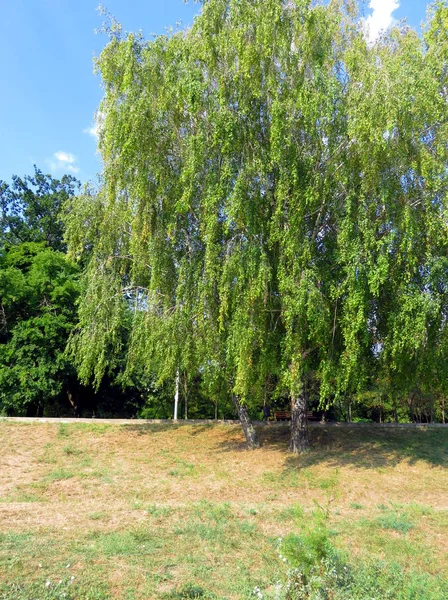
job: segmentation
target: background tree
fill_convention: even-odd
[[[61,180],[55,179],[35,167],[33,176],[25,176],[21,178],[17,176],[12,176],[12,185],[0,180],[0,245],[13,245],[25,242],[44,242],[55,250],[64,251],[65,245],[63,240],[64,234],[64,227],[62,221],[62,205],[80,188],[80,182],[70,175],[64,175]]]
[[[36,242],[29,242],[14,246],[0,255],[0,294],[2,315],[0,345],[0,405],[9,414],[19,414],[25,411],[28,416],[42,416],[45,404],[55,399],[64,391],[70,394],[76,382],[76,371],[64,354],[68,337],[76,322],[76,303],[79,293],[78,268],[61,253]]]

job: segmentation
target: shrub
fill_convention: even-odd
[[[301,535],[289,535],[280,542],[280,558],[287,565],[286,584],[277,586],[277,600],[446,600],[448,596],[448,583],[440,578],[405,570],[398,564],[375,560],[349,563],[347,557],[331,543],[329,530],[325,519],[314,517],[306,532]]]

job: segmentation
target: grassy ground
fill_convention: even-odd
[[[346,551],[351,562],[380,559],[400,567],[404,573],[423,573],[434,590],[441,586],[448,568],[448,429],[362,429],[316,428],[312,430],[312,451],[300,458],[287,454],[288,428],[273,427],[260,430],[264,447],[254,452],[245,451],[239,425],[169,425],[31,424],[0,422],[0,600],[80,599],[85,600],[167,598],[254,598],[259,588],[264,598],[276,598],[276,584],[285,580],[286,572],[276,541],[280,538],[306,529],[316,512],[326,513],[334,545]]]

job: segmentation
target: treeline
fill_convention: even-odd
[[[28,385],[35,406],[39,388],[39,406],[64,393],[80,413],[78,398],[95,397],[98,406],[145,416],[170,416],[176,384],[187,416],[240,416],[250,446],[257,443],[250,419],[262,414],[263,406],[292,408],[291,451],[307,447],[307,410],[344,420],[444,421],[448,376],[448,186],[448,9],[445,2],[435,3],[421,35],[403,24],[371,42],[352,4],[243,0],[207,0],[192,28],[146,41],[141,35],[125,34],[112,18],[105,27],[111,39],[96,62],[104,84],[99,145],[105,167],[99,189],[76,193],[74,180],[46,181],[62,201],[49,221],[65,225],[55,248],[50,233],[32,239],[10,238],[19,219],[30,232],[36,222],[22,209],[13,208],[17,193],[3,185],[4,214],[14,219],[3,228],[2,272],[18,290],[2,300],[5,318],[1,383],[3,410],[25,410],[24,394],[13,390]],[[59,261],[58,277],[47,276],[51,261]]]

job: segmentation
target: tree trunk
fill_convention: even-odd
[[[179,391],[179,371],[177,371],[176,375],[175,386],[174,411],[173,420],[176,421],[178,420],[178,411]]]
[[[184,370],[184,395],[185,401],[184,399],[185,405],[184,419],[187,420],[188,418],[188,386],[186,373]]]
[[[307,392],[303,389],[302,392],[292,397],[291,404],[291,428],[290,451],[297,454],[307,451],[309,448],[308,425],[307,415],[308,401]]]
[[[255,449],[260,447],[256,432],[250,419],[248,413],[246,406],[241,405],[236,396],[232,393],[232,399],[238,414],[239,419],[244,432],[248,449]]]
[[[67,387],[67,396],[70,404],[71,404],[73,411],[73,416],[77,418],[78,417],[80,416],[79,397],[78,391],[70,387]]]

